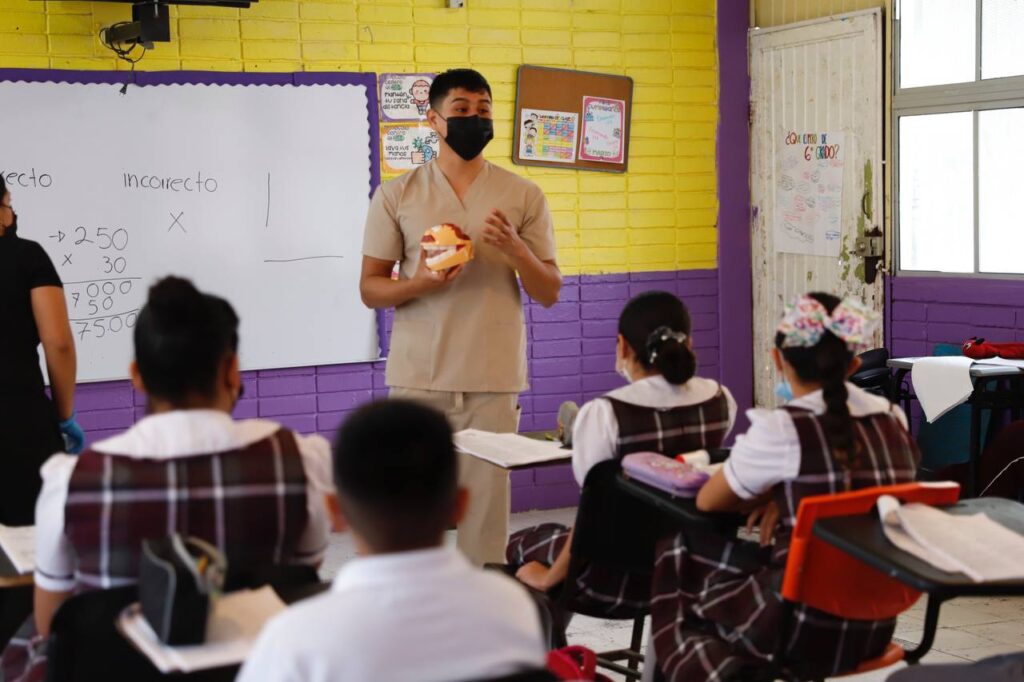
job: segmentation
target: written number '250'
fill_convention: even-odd
[[[77,246],[85,243],[92,244],[96,244],[100,250],[107,250],[112,248],[118,251],[124,251],[128,243],[128,233],[123,227],[110,232],[108,228],[102,227],[95,229],[95,234],[96,240],[89,238],[89,231],[86,227],[79,226],[74,230],[77,237],[74,243]]]
[[[125,329],[129,329],[135,326],[137,319],[137,313],[133,312],[124,315],[117,315],[106,318],[97,319],[89,321],[76,321],[77,330],[80,340],[84,340],[87,335],[91,335],[98,339],[102,339],[109,333],[117,333]]]

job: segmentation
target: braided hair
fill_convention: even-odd
[[[860,452],[860,444],[855,436],[853,421],[847,404],[848,396],[846,385],[847,372],[854,355],[845,342],[830,331],[826,331],[814,347],[783,347],[784,335],[776,333],[775,344],[788,364],[792,367],[801,381],[821,384],[826,410],[821,420],[833,458],[844,471],[849,472],[855,465]],[[810,297],[818,301],[831,314],[840,303],[840,298],[824,293],[809,293]]]

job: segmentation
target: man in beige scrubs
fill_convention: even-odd
[[[446,413],[455,430],[470,428],[499,432],[516,432],[519,419],[518,396],[527,386],[524,316],[517,275],[528,295],[547,307],[557,302],[562,279],[556,263],[552,221],[544,194],[535,184],[484,160],[482,150],[493,136],[491,91],[484,77],[470,69],[455,69],[439,75],[432,83],[427,121],[440,137],[439,158],[379,187],[372,200],[365,229],[360,290],[365,305],[374,308],[396,307],[386,374],[391,396],[419,400]],[[479,459],[461,454],[461,483],[471,491],[470,508],[458,531],[458,545],[473,563],[503,562],[510,506],[509,472]],[[437,273],[428,270],[420,243],[426,229],[446,222],[458,225],[473,241],[475,256],[469,263]],[[390,277],[395,261],[401,262],[399,279]]]

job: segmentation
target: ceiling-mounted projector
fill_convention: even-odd
[[[104,2],[117,2],[132,5],[132,21],[118,23],[101,30],[101,38],[108,46],[141,44],[150,48],[154,42],[166,42],[170,40],[170,26],[168,4],[236,8],[247,8],[259,0],[97,0]]]

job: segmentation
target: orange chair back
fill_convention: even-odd
[[[838,617],[853,620],[881,620],[895,617],[913,605],[921,594],[889,577],[839,549],[814,537],[812,531],[815,522],[820,519],[873,512],[877,498],[883,495],[892,495],[904,503],[917,502],[932,505],[948,505],[958,501],[960,489],[956,483],[931,484],[910,483],[875,487],[845,493],[807,497],[801,501],[793,534],[783,580],[782,596],[789,601],[803,604]]]

